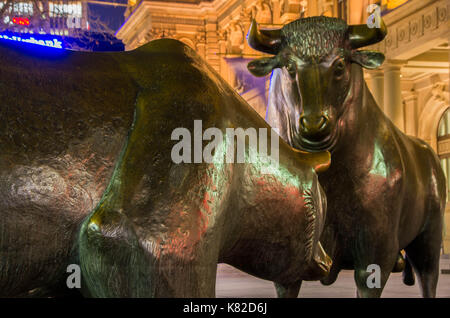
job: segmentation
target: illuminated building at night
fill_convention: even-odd
[[[8,1],[0,2],[0,10],[4,9],[1,16],[3,27],[13,32],[26,33],[34,33],[58,35],[71,35],[76,31],[89,29],[89,24],[87,16],[87,2],[83,1],[70,0],[58,1],[27,1]]]
[[[110,6],[116,4],[111,2],[69,0],[31,1],[9,1],[0,1],[0,39],[56,48],[68,48],[76,50],[95,51],[118,51],[123,50],[123,44],[113,36],[113,32],[106,23],[101,20],[101,16],[92,12],[88,5],[90,3],[103,6]]]

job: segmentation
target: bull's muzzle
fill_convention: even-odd
[[[325,115],[322,114],[318,116],[309,116],[301,115],[299,122],[301,134],[309,139],[314,140],[319,140],[326,136],[329,132],[329,118]]]

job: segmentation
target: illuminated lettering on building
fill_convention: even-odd
[[[18,36],[12,35],[0,34],[0,39],[12,41],[28,43],[33,44],[60,49],[63,49],[62,42],[55,38],[51,39],[38,39],[33,36]]]

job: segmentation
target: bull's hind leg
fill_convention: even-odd
[[[442,218],[438,215],[434,219],[427,223],[425,230],[420,235],[415,238],[413,242],[408,245],[405,250],[409,261],[414,269],[419,280],[422,296],[426,298],[434,298],[436,295],[436,290],[439,273],[439,267],[440,251],[442,240]]]

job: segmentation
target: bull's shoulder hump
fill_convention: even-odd
[[[184,54],[184,52],[188,46],[182,42],[174,39],[159,39],[147,43],[129,52],[142,53],[157,53]]]
[[[195,99],[197,102],[215,96],[221,96],[225,86],[219,75],[212,71],[212,67],[207,64],[194,50],[185,44],[177,40],[169,39],[158,39],[150,42],[134,50],[125,52],[119,55],[115,55],[120,61],[120,66],[124,68],[142,89],[149,91],[154,95],[167,95],[170,100],[185,100]]]
[[[121,65],[127,67],[128,69],[138,81],[175,81],[186,82],[188,74],[195,75],[204,74],[207,68],[207,63],[191,48],[187,45],[177,40],[171,39],[159,39],[150,42],[140,47],[133,50],[114,55],[119,60]]]

